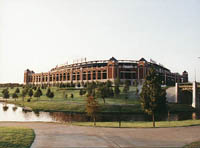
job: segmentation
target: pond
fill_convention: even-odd
[[[77,121],[79,122],[90,121],[90,117],[89,117],[85,114],[78,113],[74,113],[54,112],[25,112],[22,107],[15,106],[14,104],[10,104],[0,103],[0,121],[10,121],[29,122],[33,122],[37,121],[44,122],[66,122]],[[118,115],[120,114],[99,114],[97,117],[97,121],[119,121],[119,117],[120,117],[122,121],[150,121],[151,119],[152,118],[148,116],[143,114],[121,114],[121,116]],[[181,113],[177,114],[170,114],[169,119],[171,121],[180,120],[199,119],[200,119],[200,113]],[[164,120],[162,121],[168,120],[168,117],[169,116],[166,115],[159,117],[159,120]]]

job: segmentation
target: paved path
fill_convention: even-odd
[[[31,148],[56,148],[79,147],[99,147],[113,147],[119,148],[126,147],[180,147],[191,142],[200,140],[200,126],[187,127],[169,128],[154,128],[156,129],[150,128],[103,128],[85,127],[68,125],[64,124],[52,123],[30,122],[32,123],[6,122],[0,122],[0,126],[18,126],[29,127],[34,129],[36,134],[36,138]]]

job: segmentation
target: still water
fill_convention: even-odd
[[[10,104],[0,103],[0,121],[11,121],[30,122],[38,121],[45,122],[61,122],[82,121],[90,121],[90,117],[89,117],[85,114],[78,113],[74,113],[54,112],[24,112],[22,108],[22,107],[15,106],[14,104]],[[200,119],[200,113],[181,113],[177,114],[170,114],[169,119],[167,115],[159,117],[160,118],[156,120],[168,120],[172,121],[179,120]],[[120,117],[122,121],[150,121],[151,119],[152,118],[148,116],[143,114],[121,114],[121,116]],[[99,114],[97,117],[97,121],[119,121],[119,114]]]

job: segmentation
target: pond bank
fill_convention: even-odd
[[[29,102],[25,101],[24,102],[20,100],[15,101],[10,99],[6,102],[14,104],[24,107],[28,107],[32,108],[33,111],[39,111],[58,112],[70,112],[85,113],[85,104],[79,103],[68,103],[65,101],[33,101]],[[121,112],[122,113],[129,113],[142,114],[143,112],[141,108],[141,105],[137,103],[138,104],[125,104],[121,105],[115,104],[109,105],[111,104],[101,105],[100,106],[99,112],[102,113],[117,113],[117,114]],[[187,112],[195,112],[196,110],[189,105],[181,104],[169,104],[169,109],[170,113]]]

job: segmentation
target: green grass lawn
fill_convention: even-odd
[[[186,120],[182,121],[162,121],[156,122],[156,127],[178,127],[191,126],[200,125],[200,120]],[[152,124],[152,122],[121,122],[121,127],[126,128],[149,128],[153,127]],[[96,126],[99,127],[119,127],[119,122],[96,122]],[[92,122],[74,122],[71,124],[75,125],[82,126],[92,126],[95,124]]]
[[[200,141],[196,141],[198,142],[193,142],[190,144],[184,146],[183,148],[200,148]]]
[[[32,129],[26,128],[10,127],[0,127],[0,148],[30,148],[34,140],[35,136],[34,131]]]
[[[79,94],[79,90],[73,89],[73,90],[66,88],[51,87],[51,91],[53,91],[55,96],[54,97],[52,100],[55,101],[66,101],[70,103],[74,103],[85,104],[86,102],[86,96],[80,96]],[[138,96],[135,95],[135,87],[130,87],[130,91],[128,92],[128,96],[129,96],[128,100],[123,99],[125,98],[123,93],[120,94],[118,97],[108,98],[106,98],[106,104],[120,104],[118,105],[125,104],[134,104],[139,101]],[[43,94],[39,99],[41,101],[48,101],[50,100],[47,96],[46,98],[46,93],[47,89],[41,89]],[[10,88],[8,89],[11,97],[13,94],[16,88],[16,87],[12,89]],[[103,100],[100,98],[98,98],[98,100],[99,104],[103,104]],[[1,88],[0,86],[0,97],[2,97],[2,90],[5,88]],[[74,96],[74,98],[72,100],[71,95],[72,93]],[[20,96],[19,101],[21,98],[21,94],[18,94],[19,98]],[[33,100],[37,100],[38,99],[33,97],[32,96]],[[68,97],[66,99],[65,97],[66,93]],[[22,89],[22,88],[19,88],[21,93]],[[121,88],[120,87],[121,91],[122,92],[122,86]],[[29,96],[26,96],[26,100],[28,97]]]
[[[23,103],[22,98],[19,93],[19,97],[15,103],[15,100],[10,98],[8,102],[20,105],[21,106],[27,106],[32,108],[33,110],[38,111],[66,111],[81,112],[85,112],[86,96],[80,96],[79,94],[79,90],[74,89],[51,87],[51,91],[53,91],[55,95],[56,96],[52,99],[48,99],[50,98],[46,97],[46,93],[47,89],[41,89],[43,94],[40,98],[38,98],[32,97],[31,102],[27,102],[28,96],[25,97],[25,101]],[[106,102],[105,106],[104,103],[101,98],[97,98],[98,102],[100,106],[100,111],[103,112],[118,112],[119,110],[119,105],[125,106],[127,107],[123,107],[122,112],[141,112],[139,105],[140,103],[138,98],[135,94],[136,87],[130,87],[130,90],[128,94],[129,98],[127,100],[123,99],[125,98],[123,93],[122,93],[117,97],[110,98],[106,98]],[[10,89],[9,87],[8,91],[9,90],[10,94],[14,93],[14,92],[16,88]],[[3,89],[4,88],[0,88],[0,96],[2,95],[1,93]],[[73,94],[75,98],[71,98],[71,94]],[[20,88],[20,93],[22,90],[22,88]],[[67,99],[65,96],[67,93]],[[120,89],[122,90],[122,86]],[[134,107],[132,106],[130,105],[134,105]]]

